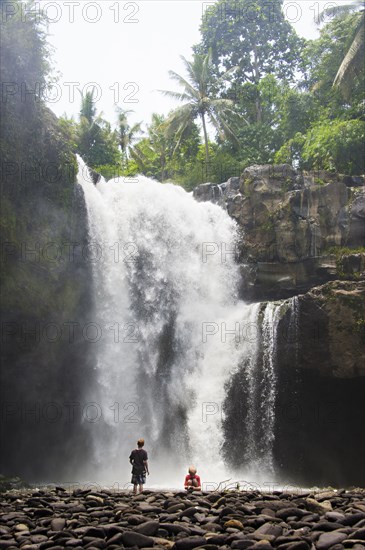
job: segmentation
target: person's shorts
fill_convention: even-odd
[[[142,474],[132,474],[132,476],[131,483],[134,485],[144,485],[146,482],[146,474],[144,473]]]

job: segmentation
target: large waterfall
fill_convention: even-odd
[[[88,401],[94,404],[95,422],[88,422],[94,444],[93,464],[100,479],[117,482],[128,481],[130,469],[127,458],[137,438],[144,436],[151,463],[150,485],[180,486],[189,463],[194,463],[206,484],[232,478],[234,472],[227,466],[223,425],[227,420],[227,391],[235,376],[241,377],[248,388],[247,413],[244,420],[246,457],[250,467],[237,469],[237,475],[248,475],[253,479],[273,475],[272,447],[274,435],[275,381],[275,330],[279,309],[268,305],[263,312],[259,304],[248,305],[237,299],[239,272],[235,261],[236,225],[223,209],[211,203],[199,203],[179,186],[164,184],[142,177],[93,182],[86,166],[80,159],[78,180],[84,191],[89,223],[89,259],[93,265],[94,318],[89,328],[95,334],[94,355],[97,385],[89,390]],[[257,323],[263,314],[260,331]]]

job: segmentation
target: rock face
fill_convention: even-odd
[[[243,294],[253,300],[277,299],[303,292],[315,285],[337,278],[336,256],[332,252],[333,247],[363,247],[365,232],[365,203],[364,178],[335,175],[321,171],[314,175],[298,173],[288,165],[247,167],[240,178],[232,178],[222,185],[204,184],[194,189],[194,196],[198,201],[210,200],[224,207],[237,222],[242,231],[243,237],[238,251],[243,274]]]
[[[322,172],[311,174],[298,173],[289,166],[253,166],[246,169],[240,178],[232,178],[222,185],[204,184],[193,191],[198,201],[210,200],[221,205],[237,222],[241,232],[238,254],[242,275],[242,298],[251,301],[274,301],[281,307],[276,336],[276,359],[277,393],[275,401],[275,440],[273,453],[278,475],[305,484],[365,485],[365,440],[358,435],[363,431],[365,415],[365,202],[364,177],[350,177]],[[227,407],[230,431],[225,443],[230,456],[235,456],[237,444],[243,445],[238,454],[244,454],[244,438],[241,442],[242,416],[236,403],[247,403],[248,395],[241,378],[234,378],[230,392],[234,405]],[[343,547],[341,538],[327,535],[319,536],[319,547]]]
[[[365,416],[365,337],[365,281],[334,281],[313,289],[297,298],[297,333],[290,339],[290,310],[286,312],[280,321],[278,331],[276,421],[276,429],[274,449],[275,458],[283,477],[288,476],[304,484],[365,485],[365,440],[360,436]]]

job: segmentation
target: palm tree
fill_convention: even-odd
[[[132,156],[140,170],[144,173],[148,172],[148,168],[153,171],[148,174],[158,178],[162,183],[168,175],[167,165],[171,154],[172,146],[166,135],[166,121],[163,115],[153,113],[151,124],[147,126],[148,137],[143,139],[129,150]]]
[[[328,8],[322,11],[318,19],[319,24],[323,22],[328,17],[336,17],[357,11],[351,44],[343,59],[333,82],[333,86],[339,88],[342,92],[344,96],[348,96],[351,85],[359,71],[363,70],[364,36],[364,28],[365,22],[364,13],[363,0],[354,0],[349,4],[344,4]]]
[[[209,163],[209,146],[207,128],[207,118],[218,132],[221,137],[227,136],[237,140],[230,122],[233,116],[240,116],[234,110],[234,101],[216,97],[216,91],[235,69],[226,72],[219,78],[214,77],[212,69],[212,55],[210,50],[207,55],[201,55],[195,54],[192,61],[188,61],[185,57],[181,56],[188,75],[186,79],[173,71],[169,71],[169,76],[180,85],[183,91],[179,92],[160,90],[166,96],[186,103],[171,112],[167,122],[167,132],[170,136],[174,134],[178,137],[175,149],[179,146],[182,139],[195,119],[199,117],[203,128],[205,148],[206,162]]]
[[[120,148],[124,157],[127,159],[129,150],[138,135],[142,133],[141,127],[142,123],[136,123],[131,126],[128,121],[128,115],[135,111],[129,110],[124,110],[118,107],[118,139]]]

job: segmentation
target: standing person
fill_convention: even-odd
[[[197,470],[194,466],[190,466],[188,471],[188,475],[186,475],[184,485],[185,489],[189,491],[197,490],[200,491],[201,489],[201,483],[200,478],[201,477],[196,474]]]
[[[129,459],[132,466],[132,478],[133,490],[134,494],[137,494],[137,487],[138,485],[140,494],[143,490],[143,486],[146,482],[146,472],[149,476],[148,461],[148,457],[147,452],[143,449],[144,443],[144,439],[140,438],[137,442],[137,446],[138,448],[132,451]]]

